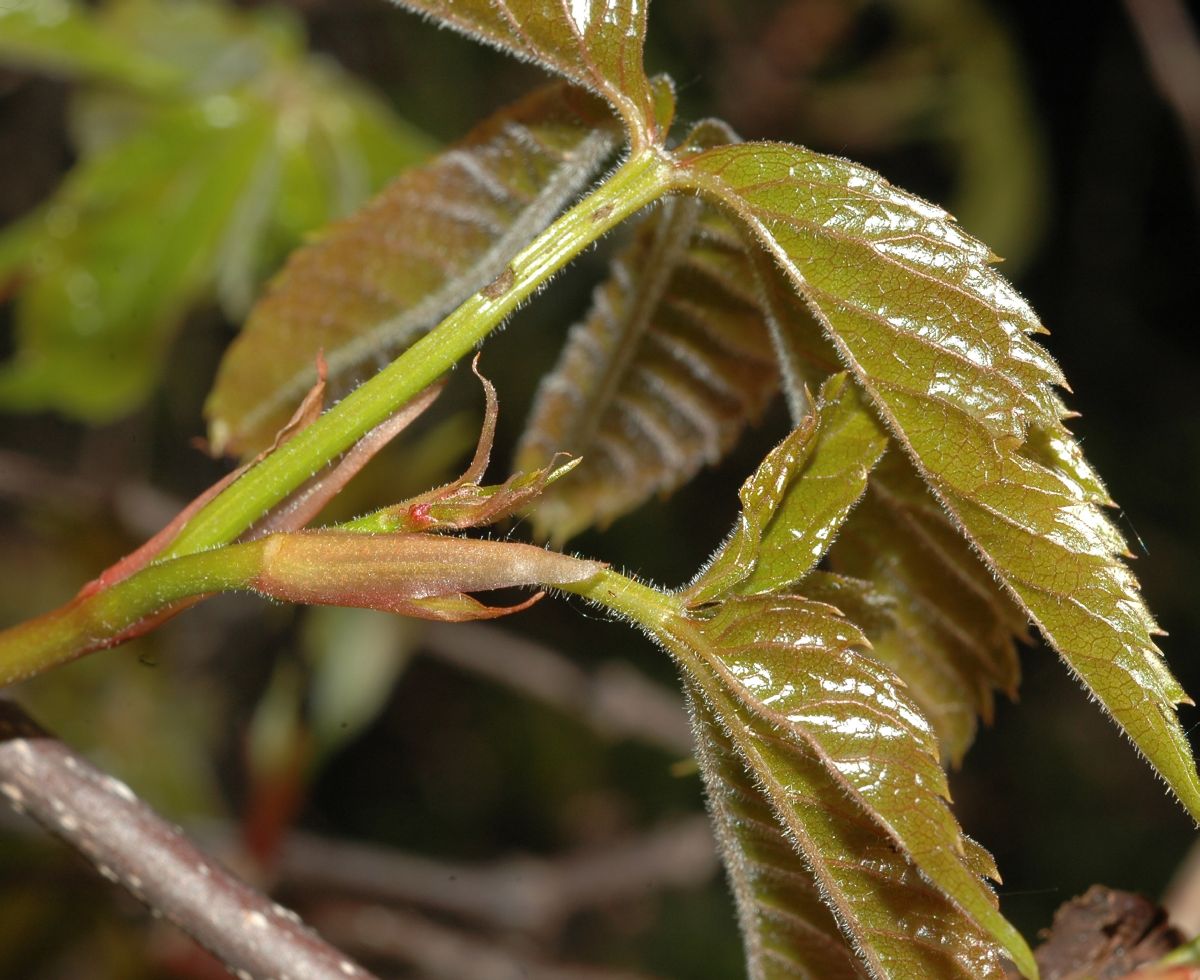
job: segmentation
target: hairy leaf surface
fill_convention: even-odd
[[[843,372],[825,380],[813,415],[808,417],[768,455],[739,491],[742,508],[733,531],[703,572],[684,594],[691,605],[700,605],[735,591],[743,595],[777,592],[805,578],[829,548],[850,511],[864,493],[868,474],[883,453],[888,438],[867,408],[858,390]]]
[[[478,40],[537,63],[602,96],[618,111],[636,144],[662,141],[656,116],[661,112],[660,91],[657,95],[644,73],[642,53],[648,0],[395,0],[399,5],[427,15]]]
[[[315,242],[294,253],[227,354],[206,407],[211,441],[216,450],[245,453],[266,443],[312,382],[312,365],[317,350],[324,348],[332,380],[344,387],[357,373],[407,346],[468,296],[498,277],[512,256],[582,188],[619,139],[610,114],[601,102],[560,82],[538,91],[480,124],[462,142],[424,166],[404,173],[361,211],[326,230]]]
[[[824,685],[814,702],[803,708],[796,700],[770,701],[791,686],[768,688],[753,684],[691,686],[699,757],[741,921],[751,978],[872,976],[902,978],[995,978],[1003,976],[1000,952],[986,931],[925,879],[871,812],[849,793],[838,771],[799,735],[797,720],[832,709],[849,715],[841,698],[853,688],[849,677],[823,663]],[[777,648],[766,636],[730,638],[737,651],[724,649],[716,636],[711,653],[738,672],[747,666],[761,679],[764,657],[793,676],[802,666],[781,663],[806,654],[822,661],[852,656],[887,678],[882,669],[849,648],[863,638],[826,607],[792,597],[783,618],[810,631],[804,644],[793,638]],[[995,873],[988,856],[970,840],[956,835],[964,877]],[[734,602],[758,606],[773,620],[782,611],[778,600],[757,597]],[[937,766],[912,748],[918,769],[931,773]],[[875,722],[884,704],[873,696],[865,717]],[[833,943],[839,925],[844,937],[839,949]],[[888,727],[906,728],[904,720],[888,720]],[[872,762],[860,758],[855,765],[868,769]],[[984,903],[991,893],[979,882]],[[738,617],[749,610],[734,607]]]
[[[681,161],[679,182],[726,204],[744,220],[801,291],[898,439],[908,448],[922,475],[991,566],[1020,599],[1050,642],[1120,724],[1194,816],[1200,820],[1200,779],[1173,706],[1187,699],[1151,638],[1156,628],[1121,557],[1125,549],[1119,534],[1097,506],[1107,498],[1061,421],[1065,413],[1052,386],[1064,383],[1056,364],[1031,335],[1044,330],[1026,303],[991,267],[987,247],[963,234],[944,211],[888,185],[875,173],[854,164],[781,144],[743,144],[704,151]]]
[[[743,512],[733,533],[698,581],[682,593],[690,613],[685,621],[668,628],[663,642],[680,655],[719,725],[759,783],[787,837],[795,841],[849,939],[876,976],[998,975],[1000,948],[1032,974],[1029,950],[997,910],[995,896],[980,877],[995,874],[989,858],[963,835],[947,805],[947,789],[934,730],[894,674],[867,652],[867,637],[834,606],[797,594],[778,594],[786,586],[805,592],[806,576],[825,553],[866,487],[868,475],[887,441],[859,388],[844,373],[825,381],[814,418],[777,447],[742,488]],[[889,889],[907,890],[922,874],[933,887],[933,903],[947,914],[939,927],[904,940],[897,908],[886,909]],[[876,843],[851,859],[834,844],[824,851],[808,836],[807,821],[832,808],[836,813],[819,833],[824,839],[850,814],[850,826],[865,824]],[[852,609],[876,622],[887,617],[864,583],[817,573],[813,594],[850,598]],[[737,880],[747,867],[733,869],[744,925],[759,923],[760,914]],[[952,973],[947,962],[916,968],[927,939],[940,956],[964,957]],[[729,798],[732,775],[710,774],[717,809]],[[882,842],[890,851],[888,872],[865,857]],[[863,891],[861,875],[885,876],[882,886]],[[854,903],[865,903],[861,922]]]
[[[545,493],[534,516],[536,532],[561,542],[591,524],[606,524],[658,493],[667,494],[688,481],[701,466],[719,460],[776,390],[776,372],[770,341],[750,283],[751,271],[742,244],[725,217],[695,200],[671,199],[646,218],[631,245],[614,260],[609,279],[598,288],[588,317],[573,328],[557,366],[543,381],[517,455],[517,470],[529,470],[562,450],[584,459],[571,478]]]
[[[797,806],[787,788],[801,756],[807,754],[826,771],[836,789],[862,810],[884,836],[975,924],[1030,973],[1031,957],[1022,939],[999,913],[994,895],[979,874],[995,874],[989,860],[963,835],[947,804],[948,792],[934,732],[891,671],[858,648],[866,646],[865,636],[833,608],[800,596],[731,596],[697,626],[696,657],[724,688],[725,694],[710,694],[714,708],[754,772],[773,775],[781,787],[773,796],[777,812]]]

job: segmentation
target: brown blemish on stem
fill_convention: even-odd
[[[592,212],[591,219],[593,223],[598,223],[607,219],[614,212],[614,205],[610,204],[606,204]]]
[[[496,300],[512,289],[516,282],[516,274],[510,265],[494,280],[481,290],[482,296],[490,300]]]

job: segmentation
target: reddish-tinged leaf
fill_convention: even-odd
[[[359,212],[325,230],[313,243],[296,252],[253,311],[243,332],[226,355],[206,407],[214,451],[245,453],[266,445],[312,383],[315,352],[324,349],[335,394],[381,360],[406,347],[469,296],[495,279],[532,236],[543,229],[585,184],[619,140],[614,121],[602,102],[558,82],[533,94],[482,123],[458,145],[419,168],[406,172]]]
[[[752,272],[742,244],[725,217],[693,200],[669,200],[643,221],[632,244],[614,260],[610,278],[597,289],[588,317],[573,328],[558,365],[543,381],[516,459],[518,470],[541,465],[559,451],[583,457],[573,478],[548,491],[534,512],[535,531],[560,543],[592,524],[605,525],[657,494],[667,494],[688,481],[702,466],[719,460],[776,392],[777,375],[771,343],[753,288]]]
[[[901,676],[937,731],[945,757],[957,764],[973,739],[978,717],[990,722],[995,688],[1013,695],[1020,675],[1015,640],[1026,636],[1026,616],[991,577],[912,468],[910,461],[895,451],[873,472],[866,497],[850,518],[829,554],[833,567],[871,581],[873,589],[892,600],[893,626],[872,635],[872,654]]]
[[[666,108],[645,75],[642,58],[648,0],[395,0],[399,5],[427,15],[478,40],[542,65],[605,98],[620,114],[635,144],[660,143],[670,122],[668,111],[665,120],[659,121]]]
[[[788,145],[744,144],[707,150],[679,161],[678,184],[724,204],[741,217],[802,294],[920,473],[979,552],[1030,613],[1042,632],[1151,762],[1195,818],[1200,819],[1200,777],[1173,707],[1187,699],[1151,638],[1157,630],[1139,595],[1136,580],[1120,559],[1126,546],[1099,506],[1108,498],[1062,423],[1065,413],[1052,387],[1063,382],[1058,367],[1031,335],[1044,331],[1031,309],[990,265],[993,257],[985,246],[961,232],[944,211],[892,187],[866,168]]]
[[[751,980],[799,977],[827,980],[854,977],[943,980],[997,980],[1004,976],[999,953],[984,931],[922,877],[916,868],[818,760],[800,744],[783,740],[721,689],[702,692],[690,684],[697,738],[697,753],[739,913]],[[978,873],[992,870],[974,844],[963,838]]]

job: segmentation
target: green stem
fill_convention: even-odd
[[[647,150],[628,160],[607,181],[561,217],[512,260],[508,269],[496,282],[477,293],[378,374],[253,467],[191,519],[162,557],[166,559],[231,542],[283,498],[448,370],[567,263],[614,226],[662,195],[669,182],[669,164],[657,151]]]
[[[10,683],[79,656],[120,642],[149,629],[160,615],[169,614],[181,602],[213,592],[245,587],[247,570],[258,558],[258,544],[225,547],[280,501],[445,373],[559,270],[610,229],[662,195],[669,182],[670,163],[658,150],[648,149],[630,158],[594,191],[556,221],[513,259],[505,273],[462,305],[382,371],[259,462],[196,513],[154,563],[140,573],[96,593],[75,599],[57,610],[0,633],[0,685]]]
[[[193,555],[149,567],[114,586],[79,597],[49,613],[0,632],[0,686],[7,685],[99,649],[107,648],[145,631],[179,603],[206,594],[248,587],[261,567],[262,540]]]
[[[605,569],[592,577],[580,582],[557,585],[557,589],[587,598],[629,620],[657,636],[663,636],[682,616],[682,599],[675,594],[662,592],[610,569]]]

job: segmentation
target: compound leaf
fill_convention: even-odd
[[[583,457],[572,478],[549,488],[534,514],[535,531],[560,542],[592,524],[604,525],[639,505],[654,493],[667,494],[689,480],[701,466],[719,460],[774,393],[777,382],[771,343],[749,283],[750,270],[742,244],[725,217],[695,200],[671,199],[642,222],[631,245],[614,259],[609,279],[598,288],[588,317],[573,328],[556,369],[542,382],[517,454],[517,470],[532,469],[560,450]]]
[[[490,45],[535,62],[606,99],[622,118],[635,144],[660,143],[670,117],[664,90],[655,90],[645,75],[642,59],[648,0],[395,0],[401,6],[417,11]]]
[[[1136,580],[1120,559],[1126,546],[1099,506],[1109,500],[1062,422],[1066,414],[1053,386],[1064,383],[1058,367],[1031,335],[1045,331],[1025,302],[989,264],[994,258],[985,246],[961,232],[943,210],[894,188],[865,167],[783,144],[744,144],[710,149],[680,158],[678,184],[723,203],[742,218],[800,291],[920,473],[979,552],[1029,612],[1050,643],[1114,717],[1189,810],[1200,820],[1200,778],[1173,706],[1188,700],[1151,640],[1156,628],[1139,595]]]
[[[657,632],[661,641],[679,657],[713,718],[755,780],[779,822],[774,829],[749,828],[745,846],[758,847],[778,833],[793,841],[854,950],[875,976],[999,976],[1002,951],[1032,977],[1037,970],[1023,940],[1001,915],[983,876],[996,876],[990,858],[963,835],[947,804],[948,790],[934,730],[893,672],[869,654],[867,637],[835,607],[804,595],[811,580],[812,594],[841,602],[878,630],[892,613],[867,583],[812,571],[846,521],[887,441],[858,386],[844,373],[825,381],[814,416],[774,450],[742,488],[743,511],[731,537],[693,585],[681,593],[685,612]],[[724,836],[753,964],[767,915],[748,880],[749,859],[737,849],[738,831],[728,827]],[[906,904],[888,906],[889,893],[916,887],[927,882],[914,907],[931,913],[926,930],[908,934],[898,920]],[[716,812],[741,794],[727,763],[708,775]],[[867,827],[853,852],[841,850],[851,832],[837,829],[848,821],[850,828]],[[717,756],[728,758],[711,723],[707,739]],[[785,975],[758,965],[760,976]],[[881,878],[864,887],[863,875]],[[872,860],[886,852],[886,867]]]
[[[344,388],[358,372],[408,345],[471,294],[495,279],[529,238],[544,228],[591,176],[619,139],[610,114],[601,102],[560,82],[539,90],[480,124],[461,142],[426,165],[404,173],[359,212],[325,230],[314,242],[296,252],[252,312],[246,327],[225,356],[206,406],[212,446],[218,451],[245,453],[266,444],[312,382],[315,353],[323,347],[332,381]]]

